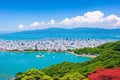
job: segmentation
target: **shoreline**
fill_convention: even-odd
[[[91,58],[96,58],[98,56],[94,55],[90,55],[88,54],[89,55],[85,54],[80,54],[82,55],[78,54],[77,54],[72,51],[47,51],[43,50],[37,51],[13,51],[15,50],[12,51],[0,50],[0,52],[66,52],[72,54],[74,54],[76,56],[86,57]]]
[[[73,54],[77,56],[87,57],[92,58],[96,58],[98,56],[94,55],[90,55],[84,54],[79,55],[81,54],[75,54],[77,53],[66,51],[69,53]]]

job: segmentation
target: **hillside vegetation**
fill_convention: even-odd
[[[74,63],[66,62],[56,65],[51,66],[42,70],[37,70],[43,72],[45,76],[49,77],[50,79],[42,79],[43,77],[40,76],[36,73],[27,74],[29,71],[25,73],[22,73],[22,76],[20,73],[16,75],[16,80],[25,80],[24,78],[31,76],[32,76],[33,79],[33,75],[34,77],[34,79],[37,80],[35,76],[34,75],[38,75],[37,77],[41,78],[39,79],[42,80],[48,80],[52,79],[50,80],[81,80],[79,79],[87,80],[87,76],[90,72],[94,72],[94,69],[98,67],[98,66],[102,66],[104,68],[111,68],[120,67],[120,41],[116,41],[118,42],[110,42],[94,48],[90,48],[76,49],[74,52],[77,54],[83,54],[81,53],[88,54],[99,54],[99,56],[88,61],[81,63]]]

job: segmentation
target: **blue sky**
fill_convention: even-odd
[[[41,29],[53,27],[69,28],[82,27],[92,27],[105,28],[109,28],[108,26],[111,25],[116,25],[114,26],[110,26],[110,28],[115,28],[119,28],[120,20],[119,21],[120,11],[120,0],[1,0],[0,3],[0,31],[11,31],[36,29]],[[99,20],[95,21],[96,20],[89,21],[89,19],[95,19],[92,17],[88,17],[93,15],[99,16]],[[85,14],[87,14],[87,19],[85,15]],[[102,16],[102,21],[100,20],[101,18]],[[84,17],[85,19],[85,20],[83,19]],[[79,17],[79,21],[78,19]],[[104,25],[106,26],[103,26]]]

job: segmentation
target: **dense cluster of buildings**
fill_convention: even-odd
[[[111,42],[111,40],[105,40],[89,39],[46,39],[44,40],[0,40],[0,50],[5,50],[12,51],[10,50],[25,51],[30,51],[34,50],[39,51],[37,50],[42,51],[42,50],[49,51],[55,51],[53,50],[57,51],[61,51],[59,50],[63,51],[66,50],[70,49],[68,50],[73,50],[77,48],[92,47],[93,47],[103,44],[107,42]]]

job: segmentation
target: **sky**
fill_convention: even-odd
[[[76,28],[80,27],[97,28],[104,28],[109,29],[120,28],[120,0],[1,0],[0,3],[0,31],[18,31],[29,30],[40,29],[44,29],[53,27],[58,28]]]

